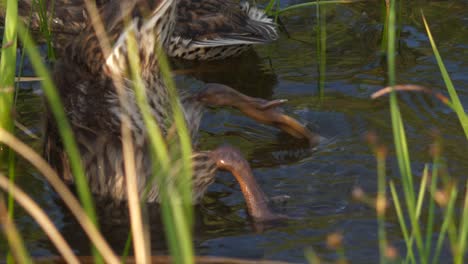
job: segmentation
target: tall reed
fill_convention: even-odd
[[[6,10],[4,36],[1,50],[0,67],[0,127],[2,127],[9,131],[13,132],[14,128],[14,87],[16,63],[17,35],[17,17],[18,15],[17,0],[10,0],[3,3]],[[7,163],[9,173],[9,177],[13,182],[15,175],[14,170],[15,166],[14,159],[14,153],[0,146],[0,169],[5,169]],[[9,198],[9,209],[11,214],[13,213],[12,200]]]
[[[318,19],[318,23],[316,27],[317,34],[316,38],[317,56],[318,71],[319,75],[318,82],[318,87],[320,98],[324,97],[325,82],[326,76],[326,49],[327,51],[326,42],[327,37],[326,24],[326,6],[317,5],[316,10],[316,15]]]
[[[396,92],[393,88],[390,97],[390,107],[394,140],[402,184],[403,192],[403,205],[394,183],[390,181],[390,189],[401,228],[406,244],[407,255],[404,262],[415,263],[438,263],[443,242],[448,235],[455,263],[463,263],[464,254],[466,245],[466,227],[467,218],[466,203],[464,204],[462,216],[457,227],[455,217],[455,206],[458,195],[458,187],[453,179],[441,170],[442,163],[441,154],[441,141],[439,137],[435,137],[431,153],[433,157],[432,166],[426,166],[419,187],[419,192],[416,192],[414,183],[404,125],[399,108]],[[396,83],[395,63],[396,51],[396,10],[397,0],[388,0],[386,4],[388,13],[386,22],[387,36],[386,52],[389,85],[393,87]],[[437,60],[452,101],[448,103],[456,111],[466,135],[466,115],[441,60],[429,30],[427,23],[423,15],[423,20]],[[442,223],[438,236],[435,253],[432,253],[432,240],[436,213],[435,208],[436,203],[443,210]],[[423,203],[427,205],[427,218],[425,222],[425,233],[421,232],[423,219],[421,219]],[[405,214],[409,219],[409,226],[406,221]],[[430,195],[425,195],[427,191]],[[464,200],[467,201],[467,195]]]
[[[173,120],[178,138],[175,142],[169,138],[170,135],[163,136],[158,125],[151,114],[150,108],[147,98],[145,89],[140,76],[139,60],[138,55],[134,52],[129,53],[131,76],[133,81],[137,103],[142,113],[145,124],[149,130],[154,132],[149,134],[150,139],[151,149],[154,158],[153,174],[159,186],[164,186],[164,188],[160,188],[162,214],[166,233],[169,243],[169,247],[176,263],[194,263],[191,227],[193,217],[191,181],[192,177],[191,155],[191,139],[185,122],[185,118],[181,109],[175,85],[172,79],[167,59],[159,45],[156,49],[161,72],[170,95],[173,116]],[[129,43],[130,51],[134,51],[138,50],[136,47],[136,42],[130,38]],[[182,170],[173,170],[179,166],[176,164],[182,164]],[[168,177],[181,178],[174,180],[167,180]],[[154,184],[150,179],[149,185]],[[171,182],[177,183],[172,186]]]
[[[13,119],[12,112],[14,100],[14,87],[16,63],[17,37],[17,27],[18,5],[16,0],[9,0],[3,3],[5,9],[6,7],[5,26],[2,47],[1,47],[0,70],[0,126],[10,131],[13,131]]]
[[[0,57],[0,127],[12,132],[14,131],[14,86],[16,63],[17,37],[17,27],[18,7],[17,0],[8,0],[6,1],[1,1],[0,8],[5,8],[5,24],[3,40],[1,48]],[[14,183],[16,175],[16,168],[14,152],[0,144],[0,171],[7,170],[10,181]],[[12,195],[8,194],[8,213],[10,218],[12,218],[14,214],[14,203]],[[12,263],[11,255],[8,255],[8,262]],[[24,253],[24,250],[16,250],[20,253]],[[27,259],[27,256],[23,255],[23,257]],[[17,245],[21,242],[18,240]]]

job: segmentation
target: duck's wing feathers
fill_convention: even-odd
[[[271,18],[267,17],[263,11],[251,6],[246,2],[239,5],[231,1],[221,0],[179,0],[177,13],[177,25],[173,37],[190,41],[192,45],[196,45],[202,47],[211,47],[231,45],[254,44],[258,44],[272,41],[278,38],[275,24]]]

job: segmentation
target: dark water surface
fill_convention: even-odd
[[[386,62],[380,55],[382,20],[380,1],[368,1],[356,4],[330,5],[326,7],[326,23],[327,43],[325,83],[322,94],[319,88],[319,55],[316,48],[318,19],[314,7],[285,13],[281,20],[290,35],[282,33],[279,41],[267,46],[259,47],[241,57],[219,62],[184,65],[194,71],[192,75],[178,75],[177,80],[180,89],[198,89],[205,82],[217,82],[227,84],[249,95],[265,98],[285,98],[289,100],[284,110],[307,124],[324,138],[323,143],[311,153],[301,144],[271,127],[260,125],[231,109],[211,109],[206,113],[201,127],[200,144],[202,149],[211,149],[226,143],[237,146],[249,161],[260,184],[268,196],[290,195],[289,201],[272,205],[275,210],[296,218],[274,226],[265,227],[263,232],[253,227],[247,216],[243,197],[233,177],[226,173],[220,173],[198,210],[195,231],[195,246],[197,255],[206,255],[283,260],[294,262],[305,262],[304,249],[312,246],[323,259],[332,260],[337,257],[334,251],[327,248],[325,243],[327,234],[338,231],[343,233],[347,258],[354,263],[376,263],[378,259],[376,216],[372,209],[353,201],[350,194],[354,186],[361,186],[367,193],[376,193],[376,169],[375,160],[363,138],[367,131],[376,131],[381,140],[389,146],[388,174],[400,188],[398,170],[392,145],[392,134],[387,97],[372,101],[369,95],[386,85]],[[423,85],[446,94],[443,82],[420,18],[420,8],[425,12],[442,56],[463,104],[468,108],[468,1],[403,1],[401,31],[397,59],[397,82]],[[444,154],[451,175],[466,180],[468,145],[456,116],[451,110],[429,95],[417,93],[400,93],[400,105],[406,128],[414,174],[421,175],[424,164],[431,161],[428,150],[432,141],[430,133],[435,127],[443,136]],[[45,209],[79,254],[90,254],[89,248],[80,228],[60,203],[52,190],[35,170],[21,161],[18,171],[18,183]],[[43,113],[40,86],[36,83],[23,84],[19,96],[18,113],[21,123],[40,136]],[[16,221],[32,254],[40,256],[58,254],[34,221],[18,207]],[[118,212],[109,213],[100,208],[102,229],[117,251],[122,250],[128,231],[128,225],[117,220]],[[391,210],[388,215],[387,228],[390,243],[403,251],[404,244],[395,213]],[[161,227],[157,220],[151,220],[154,254],[167,253],[163,242]],[[21,136],[39,149],[40,141]],[[305,1],[292,1],[282,1],[283,7]],[[2,252],[6,245],[2,238],[0,245]]]

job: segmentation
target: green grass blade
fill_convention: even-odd
[[[6,3],[5,26],[0,61],[0,126],[13,133],[14,131],[14,120],[12,114],[12,110],[15,104],[14,97],[15,97],[14,86],[17,55],[17,34],[18,12],[18,5],[17,0],[8,0]],[[16,157],[14,152],[10,149],[6,148],[5,152],[0,145],[0,170],[5,169],[1,163],[6,161],[9,178],[11,182],[14,182],[16,177]],[[14,201],[13,197],[10,193],[8,196],[8,215],[12,218],[14,214]]]
[[[387,1],[381,1],[381,11],[383,19],[382,23],[383,25],[382,32],[381,49],[381,53],[384,54],[387,52],[388,48],[388,19],[389,11],[388,13],[389,8],[388,3]]]
[[[421,215],[422,210],[422,206],[424,202],[424,201],[426,186],[428,178],[428,167],[427,164],[424,168],[422,180],[421,179],[419,190],[416,208],[416,219],[419,223],[419,219]],[[409,240],[407,244],[407,248],[409,249],[413,247],[413,242],[415,237],[415,233],[412,233]],[[428,259],[427,253],[426,255],[426,259]]]
[[[16,0],[9,0],[4,3],[6,5],[5,24],[3,40],[1,49],[0,66],[0,126],[4,128],[9,132],[13,132],[14,128],[14,121],[12,117],[12,109],[14,105],[14,86],[16,63],[17,37],[18,5]],[[0,148],[0,159],[2,162],[9,159],[8,151],[2,151]]]
[[[419,254],[423,259],[420,261],[425,262],[424,257],[424,247],[419,223],[416,214],[416,200],[414,191],[413,176],[411,171],[410,160],[405,130],[398,104],[397,96],[395,90],[393,89],[390,96],[390,107],[393,133],[394,137],[394,142],[397,154],[398,163],[402,180],[405,199],[409,217],[411,222],[412,232],[414,236]],[[396,83],[395,59],[396,53],[395,7],[396,1],[394,0],[390,0],[389,3],[390,3],[388,12],[388,34],[387,57],[387,61],[389,85],[393,87]],[[407,249],[412,251],[412,246]]]
[[[179,192],[182,194],[182,201],[184,205],[186,217],[191,225],[192,222],[193,209],[192,204],[192,173],[193,175],[192,166],[192,143],[190,134],[187,126],[185,117],[178,99],[179,98],[174,81],[171,76],[169,62],[164,52],[159,48],[158,53],[159,64],[161,68],[161,72],[170,95],[175,124],[177,128],[177,132],[181,150],[182,172],[182,184],[178,185]]]
[[[465,195],[463,211],[460,223],[459,232],[459,237],[457,254],[455,257],[455,263],[460,263],[458,264],[464,263],[464,260],[468,235],[468,180],[465,185]]]
[[[7,106],[11,106],[13,99],[13,90],[6,90],[14,86],[17,43],[18,7],[17,0],[6,0],[6,9],[5,24],[3,40],[1,51],[0,68],[1,73],[0,78],[2,105],[0,105],[0,122],[11,120],[9,112],[11,109]]]
[[[430,198],[428,201],[428,217],[426,227],[425,245],[425,249],[426,259],[429,260],[431,256],[432,237],[434,229],[435,205],[434,199]],[[433,163],[431,175],[431,180],[429,188],[429,193],[434,194],[436,190],[437,186],[439,170],[439,167],[441,163],[440,156],[439,154],[436,154],[433,159]],[[434,144],[438,145],[440,144],[437,140]]]
[[[407,226],[404,217],[403,209],[400,202],[396,189],[395,185],[392,180],[391,182],[390,180],[390,189],[395,208],[399,222],[400,227],[406,244],[410,244],[410,238]],[[407,253],[407,257],[411,262],[412,263],[416,263],[413,251],[408,248]]]
[[[53,40],[52,33],[50,27],[53,16],[49,16],[47,8],[49,5],[53,9],[55,5],[55,0],[45,2],[44,0],[33,0],[32,8],[37,10],[39,21],[39,29],[41,33],[46,40],[47,44],[47,52],[48,58],[52,59],[56,58],[54,49],[52,44]],[[53,14],[53,10],[51,10],[50,14]]]
[[[446,208],[444,211],[443,222],[440,230],[432,263],[435,264],[440,262],[439,259],[443,244],[447,233],[449,234],[449,238],[451,243],[455,242],[453,231],[453,218],[456,199],[458,195],[458,191],[457,188],[453,188],[449,195],[449,199],[447,203]],[[457,255],[455,253],[454,257]]]
[[[317,48],[317,52],[318,60],[317,60],[319,72],[318,86],[319,90],[319,93],[321,100],[324,96],[324,92],[326,75],[326,41],[327,37],[326,24],[326,7],[324,6],[317,5],[317,15],[318,19],[316,44]]]
[[[126,241],[122,255],[120,259],[121,263],[126,263],[127,258],[131,248],[132,244],[132,235],[130,231]]]
[[[69,122],[63,109],[63,105],[47,68],[44,64],[34,42],[26,28],[20,23],[18,23],[18,32],[24,48],[30,59],[32,65],[37,75],[42,77],[42,86],[52,112],[56,120],[57,126],[70,162],[72,171],[77,189],[78,195],[86,212],[92,221],[97,225],[97,219],[92,196],[88,184],[83,168],[81,164],[81,160],[77,145]]]
[[[292,10],[306,8],[304,7],[309,7],[318,5],[335,4],[339,4],[354,3],[359,1],[353,0],[330,0],[328,1],[317,1],[309,2],[298,4],[292,5],[285,8],[277,11],[278,13],[278,15]]]
[[[438,50],[426,19],[422,11],[421,11],[423,22],[425,26],[427,34],[429,39],[436,59],[448,92],[454,109],[458,117],[465,134],[465,135],[468,140],[468,118],[454,86],[449,75]]]
[[[168,89],[170,97],[174,121],[177,129],[178,141],[175,149],[180,149],[181,153],[175,156],[174,162],[180,159],[182,166],[182,170],[180,174],[180,181],[175,187],[175,192],[170,192],[168,197],[171,205],[171,210],[176,231],[177,237],[172,241],[180,247],[181,257],[181,263],[194,263],[194,251],[192,241],[193,205],[192,204],[192,146],[191,137],[186,123],[185,116],[182,110],[175,84],[171,76],[170,68],[168,60],[162,49],[158,47],[157,51],[159,64],[165,85]]]
[[[416,217],[419,219],[421,215],[422,210],[422,206],[424,202],[426,190],[426,187],[429,175],[429,170],[428,165],[425,165],[423,172],[423,175],[420,183],[418,196],[417,200],[416,211]]]
[[[150,141],[152,156],[155,157],[153,164],[153,178],[157,179],[158,184],[163,187],[159,188],[163,220],[171,254],[174,258],[174,263],[194,263],[194,257],[191,230],[191,226],[193,215],[191,187],[192,170],[191,159],[192,154],[191,145],[191,139],[187,128],[185,124],[185,117],[182,111],[172,78],[170,76],[170,72],[169,65],[165,56],[162,52],[160,48],[156,48],[162,76],[169,93],[174,122],[177,130],[178,142],[168,142],[164,137],[160,128],[156,123],[151,113],[151,109],[147,100],[146,92],[140,74],[138,53],[130,51],[137,51],[136,43],[133,43],[133,48],[129,45],[129,55],[130,69],[134,86],[137,103],[142,114],[144,122],[148,130],[153,132],[148,133]],[[180,161],[182,165],[182,172],[174,174],[173,168],[174,163]],[[166,177],[180,177],[176,184],[171,185],[172,180],[166,180]],[[171,144],[169,149],[168,144]]]
[[[3,195],[0,195],[0,223],[2,226],[2,230],[7,240],[11,250],[13,254],[7,254],[7,263],[15,263],[15,259],[19,263],[24,263],[26,264],[33,263],[30,257],[26,248],[23,240],[11,217],[9,217],[10,214],[5,206],[4,202]],[[0,172],[0,176],[4,177],[3,176]]]
[[[276,0],[270,0],[266,7],[265,6],[265,10],[264,8],[266,14],[271,15],[271,10],[272,10],[275,3],[276,2],[278,1]]]
[[[309,264],[320,264],[321,262],[321,261],[317,254],[313,249],[314,248],[306,248],[304,254],[306,259]]]

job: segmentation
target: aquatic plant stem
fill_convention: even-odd
[[[416,242],[417,247],[423,263],[426,263],[425,259],[423,243],[420,228],[416,214],[416,200],[414,192],[413,176],[411,170],[410,160],[407,141],[404,126],[399,108],[397,96],[395,90],[393,89],[390,95],[390,107],[394,142],[397,154],[398,163],[402,180],[404,192],[404,197],[406,202],[407,210],[410,220],[412,229]],[[395,59],[396,55],[395,14],[395,6],[396,0],[389,0],[388,19],[388,34],[387,57],[387,62],[389,85],[393,87],[396,83]],[[412,248],[408,248],[408,250],[412,250]]]
[[[5,26],[3,40],[1,49],[0,66],[0,126],[4,128],[8,131],[13,132],[14,128],[14,115],[13,111],[14,105],[14,87],[16,63],[17,37],[17,27],[18,5],[16,0],[8,0],[3,4],[6,4]],[[11,181],[14,181],[15,175],[14,171],[15,165],[14,153],[0,145],[0,163],[2,163],[0,169],[5,169],[2,165],[7,164],[8,173]],[[13,200],[9,196],[8,207],[10,215],[13,215]]]
[[[48,100],[51,109],[57,121],[57,125],[71,163],[72,170],[74,175],[79,195],[85,209],[95,223],[96,221],[96,216],[92,198],[83,169],[81,165],[81,160],[71,127],[63,110],[63,106],[60,100],[60,98],[49,74],[42,62],[38,51],[34,48],[35,46],[29,34],[21,23],[19,25],[19,35],[30,58],[33,66],[37,74],[43,78],[43,84],[44,92]]]
[[[139,198],[138,181],[135,160],[135,151],[130,126],[131,123],[127,116],[121,118],[122,123],[121,128],[122,139],[123,155],[127,192],[129,212],[131,224],[131,228],[134,239],[132,240],[134,243],[135,260],[137,263],[146,264],[150,262],[150,240],[145,236],[141,208],[141,204]]]
[[[457,255],[456,254],[455,259],[454,263],[459,264],[460,264],[464,263],[464,259],[466,250],[466,246],[468,237],[468,187],[468,181],[467,179],[465,186],[465,193],[463,211],[461,219],[459,225],[460,225],[459,230],[459,237]]]
[[[180,160],[182,168],[178,175],[169,175],[169,177],[180,177],[176,186],[169,192],[167,196],[170,208],[172,219],[164,216],[165,224],[169,226],[177,236],[171,236],[172,244],[178,248],[177,251],[181,252],[180,258],[182,262],[178,263],[194,263],[194,252],[192,240],[193,211],[192,200],[192,176],[193,172],[192,163],[192,148],[191,137],[186,124],[185,116],[182,110],[174,81],[172,78],[168,59],[161,46],[157,46],[156,48],[159,65],[164,82],[168,90],[171,104],[174,122],[177,130],[177,142],[168,142],[176,145],[170,148],[175,151],[172,155],[172,163],[175,164]]]
[[[381,12],[383,15],[383,20],[382,22],[383,26],[382,31],[381,50],[382,55],[386,53],[388,49],[388,24],[389,18],[388,20],[390,5],[389,7],[389,2],[386,0],[382,0],[381,3]]]
[[[118,259],[115,255],[110,247],[104,239],[97,228],[93,223],[87,213],[80,205],[75,196],[60,178],[59,176],[41,156],[28,146],[10,133],[0,127],[0,142],[7,145],[33,165],[39,171],[55,190],[70,210],[74,217],[79,220],[78,222],[81,226],[92,242],[103,255],[106,263],[119,263]]]
[[[274,4],[279,0],[270,0],[264,9],[265,13],[269,15],[272,15],[271,9],[272,11]]]
[[[178,142],[166,142],[163,136],[162,132],[152,116],[150,107],[147,99],[145,87],[140,75],[141,72],[138,54],[133,51],[138,50],[135,42],[129,41],[129,54],[130,72],[134,87],[137,103],[142,114],[143,120],[148,130],[153,132],[148,134],[152,156],[155,158],[153,162],[153,175],[147,184],[153,184],[151,179],[156,178],[159,186],[165,186],[165,188],[159,188],[160,197],[163,214],[163,219],[171,253],[176,263],[193,263],[193,248],[191,235],[192,215],[192,195],[191,191],[192,163],[191,139],[185,124],[185,118],[183,113],[176,93],[175,86],[170,76],[170,71],[168,62],[159,45],[157,45],[156,50],[161,73],[168,91],[173,115],[173,119],[177,129]],[[181,160],[182,168],[182,172],[174,171],[174,164]],[[178,177],[181,179],[171,180],[167,180],[167,177]],[[168,144],[175,144],[169,153]],[[171,184],[175,182],[178,184]]]
[[[429,170],[427,165],[424,167],[422,179],[420,183],[417,201],[416,204],[416,218],[419,224],[420,215],[421,217],[422,208],[424,201],[426,191],[426,187],[429,176]],[[412,249],[415,236],[414,231],[412,231],[409,241],[407,243],[407,248],[411,248]],[[426,253],[425,257],[427,260],[429,257]],[[407,254],[407,258],[408,260],[408,256]]]
[[[398,218],[399,223],[405,242],[406,246],[410,244],[410,238],[408,228],[405,221],[402,205],[401,205],[395,185],[393,181],[390,181],[389,186],[390,184],[390,189],[394,205]],[[408,249],[407,252],[407,258],[408,260],[408,257],[411,262],[412,263],[416,263],[416,262],[413,250]]]
[[[0,67],[0,127],[4,128],[12,133],[14,132],[14,87],[16,65],[17,37],[18,11],[18,5],[17,0],[7,0],[2,2],[5,6],[6,10],[5,19],[5,24],[3,40],[1,48]],[[4,169],[8,171],[9,180],[13,183],[15,180],[15,170],[16,172],[15,156],[14,152],[0,144],[0,171]],[[10,218],[13,218],[14,212],[14,201],[12,195],[8,193],[8,213]],[[13,259],[9,252],[7,258],[8,263],[12,263]],[[3,164],[8,164],[6,169]]]
[[[385,214],[387,205],[386,192],[386,175],[385,171],[386,167],[386,150],[382,147],[378,147],[376,151],[377,164],[378,180],[378,191],[376,200],[375,205],[377,215],[378,223],[378,235],[379,243],[380,259],[380,263],[385,263],[386,261],[385,253],[387,248],[387,241],[385,229]]]
[[[40,0],[33,0],[31,8],[34,9],[36,6],[39,20],[39,29],[41,33],[45,38],[47,43],[47,55],[49,59],[55,60],[56,57],[52,42],[53,42],[51,27],[50,27],[54,14],[55,0],[48,1]],[[52,10],[46,10],[50,6]]]
[[[451,191],[449,195],[449,199],[446,206],[445,207],[443,219],[436,245],[436,247],[434,257],[432,263],[433,264],[439,263],[439,259],[443,244],[447,233],[451,236],[450,233],[451,233],[450,229],[453,228],[453,213],[455,205],[455,202],[458,195],[458,191],[455,187],[454,190]],[[450,241],[453,242],[453,239],[450,238]],[[452,249],[452,253],[454,253],[453,250],[453,246]]]
[[[330,0],[328,1],[316,1],[303,3],[299,4],[291,5],[287,7],[277,11],[278,16],[279,15],[285,12],[287,12],[293,10],[302,8],[307,7],[318,5],[335,4],[341,4],[354,3],[359,2],[364,0]]]
[[[428,217],[426,226],[425,249],[426,258],[428,261],[431,257],[432,236],[434,229],[435,205],[435,201],[431,197],[428,201]],[[439,173],[439,168],[442,164],[441,160],[440,151],[436,151],[435,156],[434,154],[429,189],[429,194],[435,193],[437,186],[438,179]],[[434,143],[434,148],[440,149],[440,140],[438,137]]]
[[[15,259],[19,263],[23,263],[28,264],[33,263],[27,251],[23,241],[11,217],[10,217],[4,202],[3,196],[4,195],[0,194],[0,223],[2,226],[2,230],[9,244],[11,254],[7,254],[7,263],[15,263]],[[12,185],[11,181],[6,180],[8,185]],[[0,172],[0,176],[5,179]]]
[[[47,215],[39,206],[36,202],[32,199],[23,191],[17,187],[6,178],[0,174],[0,188],[12,194],[15,199],[33,218],[41,227],[50,239],[57,249],[63,256],[67,263],[76,264],[80,263],[74,254],[73,251]],[[0,200],[0,207],[3,205]],[[24,263],[23,260],[19,263]],[[26,254],[23,251],[22,254]]]
[[[324,92],[326,75],[326,42],[327,38],[326,23],[326,6],[317,5],[316,12],[318,18],[317,33],[316,42],[318,61],[317,59],[319,73],[318,86],[320,99],[322,100],[324,96]]]
[[[193,172],[192,163],[192,140],[189,132],[184,114],[179,99],[179,97],[174,80],[172,78],[169,62],[167,57],[161,47],[157,47],[158,60],[165,85],[167,86],[169,92],[174,119],[175,124],[177,129],[177,133],[180,146],[181,154],[180,158],[182,163],[181,183],[177,186],[182,195],[182,200],[185,212],[189,225],[192,225],[193,220],[192,218],[193,212],[192,199],[192,176]]]

